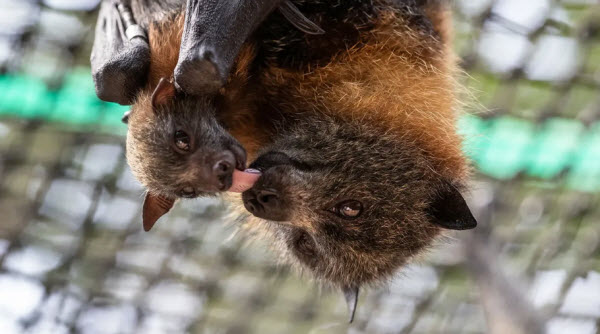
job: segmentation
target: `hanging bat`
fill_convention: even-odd
[[[352,321],[360,287],[379,284],[388,280],[406,263],[425,251],[446,230],[474,229],[476,222],[460,192],[467,187],[469,168],[461,149],[461,140],[455,129],[454,56],[451,50],[450,13],[444,1],[347,0],[342,2],[312,1],[294,1],[301,12],[325,31],[323,35],[306,35],[296,30],[280,15],[272,15],[262,24],[243,50],[246,55],[255,55],[252,59],[244,58],[246,69],[236,71],[230,80],[246,82],[247,96],[253,96],[252,108],[225,109],[224,123],[246,148],[253,168],[263,173],[253,187],[242,194],[244,208],[253,215],[247,226],[270,239],[276,251],[289,261],[321,281],[341,288],[347,300]],[[247,138],[252,134],[260,140],[249,145]]]
[[[168,0],[164,1],[136,0],[105,0],[101,4],[91,58],[92,70],[97,95],[103,100],[123,104],[133,104],[132,110],[123,117],[129,125],[127,140],[127,157],[133,173],[148,190],[143,208],[144,228],[149,231],[158,218],[170,210],[177,198],[191,198],[227,190],[232,187],[234,170],[244,170],[246,163],[246,151],[219,123],[215,114],[215,93],[224,85],[234,61],[243,43],[267,15],[276,8],[298,28],[311,33],[322,33],[288,1],[261,0],[245,1]]]
[[[252,188],[241,195],[245,209],[252,214],[247,226],[262,232],[289,261],[313,274],[315,278],[341,288],[348,302],[352,320],[360,286],[377,284],[388,279],[407,262],[425,250],[446,229],[462,230],[475,227],[476,223],[460,192],[466,187],[469,169],[460,148],[460,139],[454,127],[453,56],[450,50],[449,15],[442,1],[419,1],[351,0],[340,2],[299,0],[292,3],[311,21],[324,30],[320,35],[305,34],[277,11],[267,15],[260,25],[249,24],[255,31],[248,34],[237,55],[232,64],[204,56],[193,67],[212,74],[207,81],[189,84],[175,78],[169,85],[171,91],[188,90],[206,91],[216,87],[223,69],[230,69],[225,84],[210,101],[215,116],[246,149],[252,167],[262,173]],[[166,73],[175,72],[184,56],[173,54],[188,44],[177,39],[187,29],[187,14],[165,18],[155,31],[149,26],[150,50],[154,35],[163,37],[166,53],[151,51],[151,59],[160,59]],[[136,136],[136,125],[145,118],[135,118],[139,110],[152,110],[149,89],[135,101],[147,101],[130,115],[128,142],[128,159],[132,165],[141,164],[157,147],[137,148],[145,139]],[[150,122],[139,135],[153,131],[164,132],[167,139],[173,138],[173,130]],[[185,173],[185,168],[180,171],[157,168],[153,178],[160,179],[163,173]],[[133,168],[138,178],[143,179],[149,171]],[[160,78],[151,71],[149,82],[158,82]],[[145,152],[132,158],[129,151]],[[159,207],[154,216],[167,212]]]

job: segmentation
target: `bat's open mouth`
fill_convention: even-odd
[[[259,170],[264,173],[267,170],[273,167],[277,166],[288,165],[302,171],[310,171],[314,170],[314,166],[310,165],[306,163],[290,157],[288,154],[278,151],[273,151],[260,155],[250,166],[250,168]]]
[[[266,170],[275,166],[286,165],[293,165],[292,160],[288,155],[282,152],[273,151],[262,155],[250,165],[250,169],[251,168],[258,170],[264,173]]]

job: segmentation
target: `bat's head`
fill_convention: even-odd
[[[212,101],[208,98],[177,95],[174,84],[170,80],[162,79],[152,95],[139,97],[128,116],[127,159],[135,176],[148,190],[149,195],[172,201],[177,198],[193,198],[227,190],[232,185],[232,176],[234,169],[245,169],[246,155],[244,148],[217,122]]]
[[[387,279],[410,258],[424,249],[445,229],[469,229],[475,227],[476,222],[458,189],[465,180],[446,179],[437,172],[429,157],[412,142],[372,129],[365,125],[352,125],[347,122],[313,120],[309,123],[299,125],[265,150],[249,167],[262,170],[262,175],[250,190],[243,193],[244,207],[254,215],[268,221],[281,245],[299,263],[313,273],[315,277],[347,289]]]

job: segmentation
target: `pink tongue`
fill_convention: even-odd
[[[245,191],[251,188],[261,175],[260,171],[253,169],[246,169],[245,171],[235,170],[233,171],[232,187],[227,191],[240,193]]]

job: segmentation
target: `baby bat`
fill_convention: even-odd
[[[460,139],[455,130],[454,61],[450,47],[449,13],[443,1],[349,0],[335,3],[319,0],[292,1],[301,12],[323,29],[324,35],[309,35],[294,28],[284,16],[277,12],[270,14],[239,49],[225,86],[212,98],[215,114],[234,137],[246,148],[252,167],[263,171],[253,188],[242,195],[244,207],[255,217],[249,219],[247,226],[272,239],[277,250],[285,259],[312,274],[315,278],[341,288],[346,297],[353,315],[360,287],[385,281],[412,258],[421,253],[446,229],[462,230],[475,227],[476,222],[459,191],[466,188],[469,169],[460,148]],[[182,32],[183,22],[181,18],[163,21],[160,35],[169,36],[169,31]],[[179,41],[173,37],[174,46],[165,47],[167,55],[178,49]],[[176,72],[177,57],[171,57],[167,69]]]
[[[215,117],[214,95],[226,80],[232,64],[246,38],[271,11],[278,6],[282,14],[298,28],[311,33],[320,33],[319,29],[306,20],[291,2],[270,0],[242,1],[171,0],[163,1],[137,0],[104,0],[101,5],[91,59],[93,76],[98,96],[103,100],[125,104],[133,104],[131,111],[123,119],[130,124],[127,139],[127,159],[135,176],[148,190],[143,208],[144,228],[149,230],[159,217],[170,210],[176,198],[190,198],[226,190],[231,188],[233,169],[245,169],[246,154],[243,148],[223,127]]]

